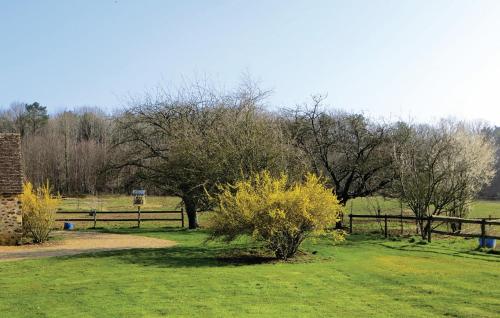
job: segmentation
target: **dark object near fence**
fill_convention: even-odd
[[[96,228],[97,222],[137,222],[137,226],[140,228],[141,222],[154,221],[181,221],[181,227],[184,227],[184,214],[183,209],[179,210],[149,211],[141,211],[140,207],[138,207],[137,211],[97,211],[93,210],[91,211],[58,211],[56,215],[79,214],[86,215],[92,218],[79,217],[57,218],[56,221],[69,222],[67,221],[80,222],[93,222],[93,227]],[[179,214],[179,218],[144,218],[143,215],[146,214]],[[116,215],[119,214],[134,214],[137,216],[134,218],[98,218],[97,215]]]
[[[74,225],[73,223],[65,222],[64,223],[64,230],[72,230],[74,229]]]
[[[490,235],[486,232],[486,225],[500,226],[500,220],[474,219],[469,219],[454,217],[434,216],[430,216],[426,218],[427,220],[427,228],[432,230],[427,231],[427,239],[430,243],[432,233],[447,235],[466,237],[475,237],[479,238],[484,242],[488,239],[500,239],[500,236]],[[357,218],[376,219],[377,221],[384,220],[384,236],[388,237],[388,230],[387,226],[388,220],[392,219],[401,221],[406,220],[417,220],[416,216],[390,215],[353,214],[349,214],[349,233],[353,233],[353,219]],[[465,223],[481,225],[481,234],[452,232],[449,232],[438,230],[432,228],[433,222],[451,223],[458,224]]]

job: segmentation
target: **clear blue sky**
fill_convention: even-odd
[[[100,106],[109,110],[123,105],[127,95],[138,95],[159,85],[179,85],[183,78],[207,75],[221,85],[231,87],[237,83],[243,72],[248,72],[266,88],[275,90],[269,101],[274,106],[289,106],[307,101],[312,93],[328,94],[328,103],[335,107],[366,112],[375,116],[411,118],[425,120],[446,116],[472,119],[482,118],[500,126],[500,1],[441,1],[437,0],[351,1],[165,1],[134,1],[112,0],[52,1],[0,0],[0,107],[6,107],[13,101],[38,101],[53,110],[85,105]]]

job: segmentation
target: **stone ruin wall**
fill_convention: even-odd
[[[0,194],[0,245],[16,245],[21,243],[22,235],[22,216],[21,212],[20,203],[16,195],[8,194]]]
[[[15,245],[21,243],[22,235],[22,216],[21,205],[18,197],[22,192],[22,180],[23,176],[21,162],[21,139],[19,134],[0,134],[0,245]]]

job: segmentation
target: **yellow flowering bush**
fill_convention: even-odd
[[[265,171],[247,180],[240,181],[233,185],[220,185],[220,192],[214,199],[218,207],[210,220],[209,226],[213,238],[220,238],[227,241],[231,241],[242,235],[249,235],[255,240],[264,242],[266,247],[275,253],[277,258],[286,259],[294,256],[300,245],[308,235],[325,233],[326,229],[334,225],[341,214],[342,208],[337,199],[325,185],[322,179],[313,174],[307,174],[303,183],[290,183],[287,176],[283,174],[277,178],[272,177],[269,172]],[[331,232],[334,238],[340,238],[339,233]]]
[[[52,196],[50,187],[48,183],[41,186],[35,190],[30,182],[28,182],[23,185],[23,192],[20,196],[20,200],[22,205],[23,221],[23,225],[24,233],[30,235],[35,243],[41,243],[47,241],[50,233],[54,226],[57,206],[60,204],[61,196]]]

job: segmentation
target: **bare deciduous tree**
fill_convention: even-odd
[[[387,187],[394,177],[391,168],[391,127],[380,123],[376,123],[360,114],[341,112],[328,112],[322,109],[323,97],[313,97],[313,107],[292,111],[287,114],[289,128],[297,146],[307,154],[316,173],[325,175],[329,179],[340,202],[345,205],[349,199],[371,195]]]
[[[400,144],[394,147],[394,167],[398,177],[395,183],[396,194],[413,212],[417,218],[417,225],[422,237],[425,237],[430,229],[427,220],[429,216],[445,213],[454,216],[464,216],[469,205],[483,186],[490,182],[494,174],[494,146],[492,140],[484,136],[479,130],[461,123],[442,121],[438,126],[422,125],[405,126],[406,136]]]
[[[188,216],[190,229],[198,227],[197,211],[208,208],[207,193],[214,193],[217,183],[233,182],[252,173],[267,169],[273,172],[284,171],[294,175],[294,171],[301,171],[295,175],[302,175],[305,166],[300,160],[300,155],[284,135],[273,115],[262,110],[259,104],[268,94],[252,87],[246,86],[228,94],[219,94],[210,89],[194,85],[174,95],[162,93],[131,108],[119,117],[115,145],[116,161],[115,168],[134,166],[140,168],[139,174],[145,182],[152,184],[165,192],[182,198]]]

